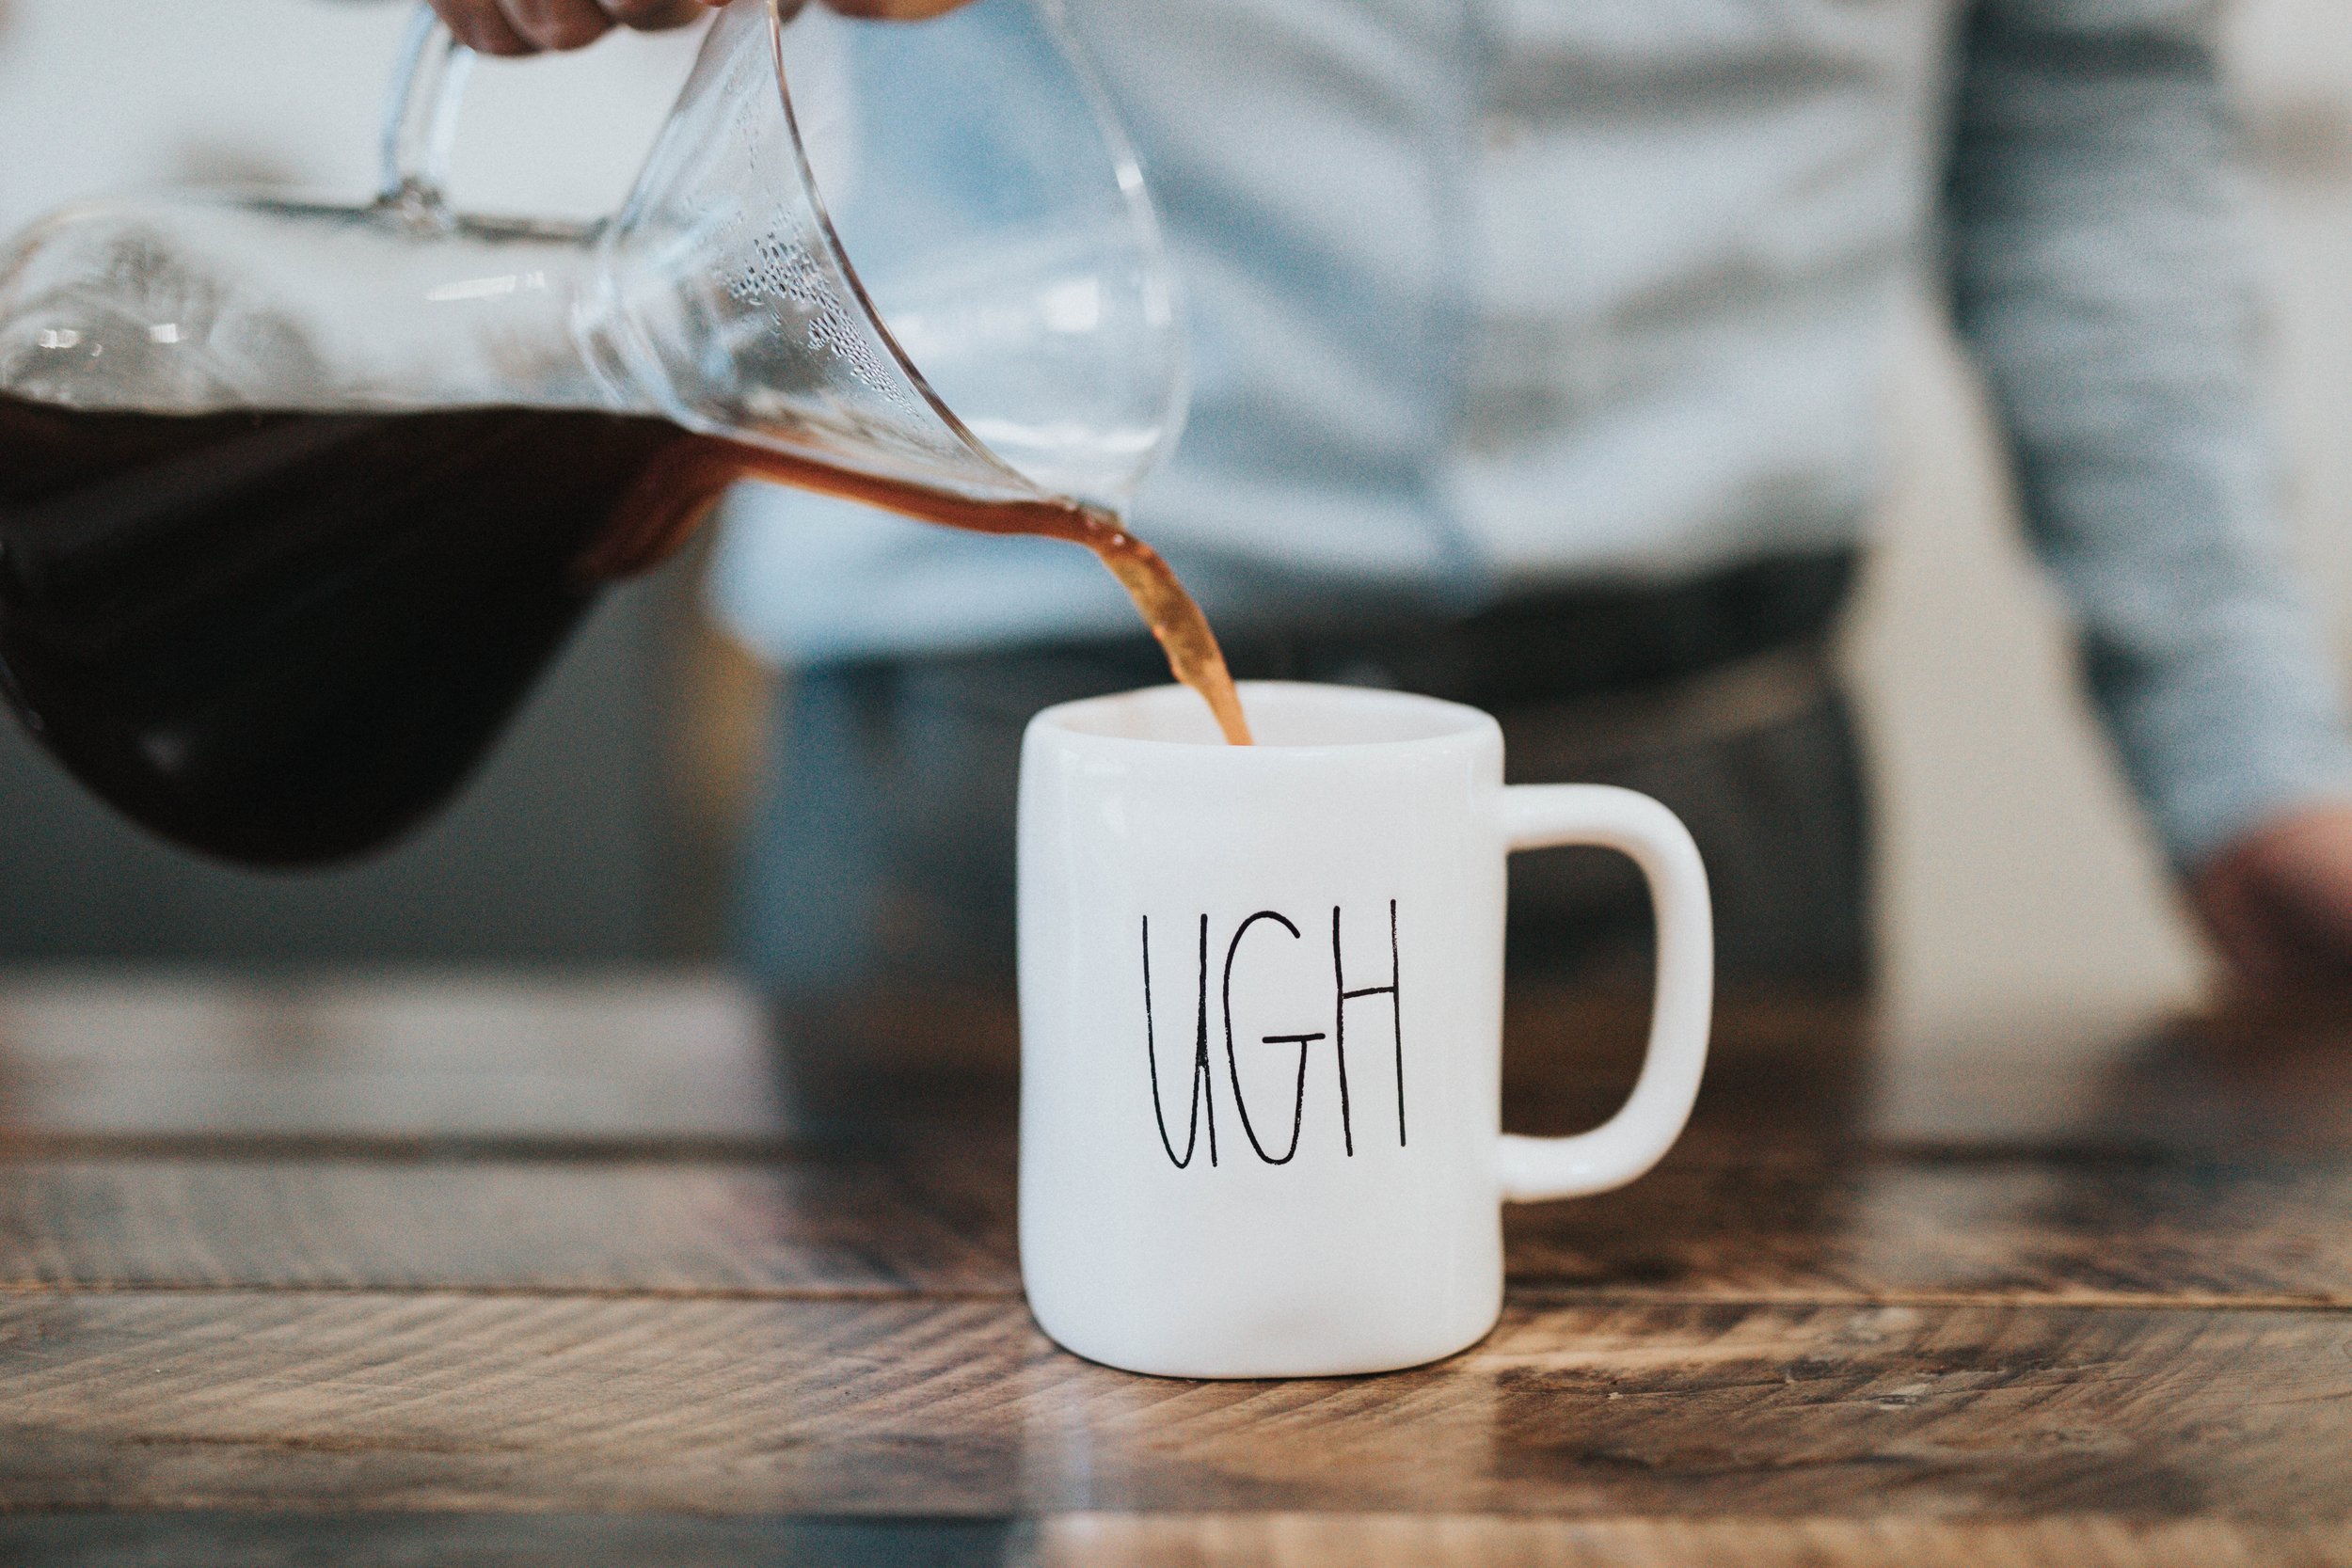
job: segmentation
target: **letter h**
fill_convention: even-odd
[[[1406,1132],[1400,990],[1401,968],[1398,957],[1396,900],[1389,900],[1391,973],[1388,985],[1348,989],[1342,954],[1341,908],[1335,904],[1332,918],[1332,945],[1336,995],[1334,1037],[1336,1053],[1344,1069],[1345,1007],[1350,1001],[1385,994],[1391,1000],[1397,1120],[1400,1148],[1406,1146]]]

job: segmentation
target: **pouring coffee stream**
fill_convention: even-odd
[[[963,529],[1057,537],[1091,548],[1119,578],[1231,740],[1248,737],[1213,635],[1163,561],[1104,509],[1068,497],[1125,495],[1172,439],[1183,392],[1164,260],[1135,168],[1051,15],[1017,0],[983,0],[945,23],[834,37],[850,85],[826,101],[836,120],[859,101],[903,106],[924,49],[945,50],[1005,87],[1003,122],[958,127],[996,182],[961,229],[943,223],[970,170],[937,171],[929,207],[912,200],[936,142],[893,143],[891,114],[850,126],[879,215],[853,214],[882,266],[851,272],[837,220],[818,200],[803,123],[786,88],[786,30],[771,0],[737,0],[722,14],[629,205],[611,223],[582,229],[456,215],[437,197],[465,55],[421,25],[394,100],[384,197],[372,208],[186,197],[71,211],[39,227],[0,265],[0,689],[45,745],[99,795],[167,838],[254,864],[316,864],[374,848],[430,814],[456,791],[600,588],[675,551],[731,482],[759,476]],[[916,331],[926,377],[898,340]]]
[[[1223,655],[1204,614],[1157,551],[1129,531],[1116,512],[1064,498],[1007,501],[979,500],[867,476],[737,443],[705,439],[683,442],[660,453],[640,482],[643,504],[623,504],[631,530],[615,532],[583,558],[582,567],[595,576],[621,575],[657,562],[684,542],[733,479],[751,476],[861,502],[937,525],[993,534],[1041,536],[1077,544],[1092,551],[1126,592],[1167,656],[1174,677],[1202,696],[1228,744],[1248,745],[1252,737]]]

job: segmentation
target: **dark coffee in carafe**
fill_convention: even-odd
[[[35,736],[87,786],[127,816],[177,843],[253,865],[294,866],[343,860],[387,844],[443,805],[467,777],[608,579],[653,564],[684,540],[727,483],[749,473],[844,495],[952,526],[1061,537],[1095,549],[1136,596],[1182,677],[1206,696],[1231,740],[1248,738],[1213,636],[1160,559],[1102,512],[1061,502],[984,502],[866,478],[688,432],[659,418],[505,407],[392,414],[82,412],[0,396],[0,689]]]

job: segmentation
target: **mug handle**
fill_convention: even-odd
[[[1630,1182],[1655,1165],[1679,1135],[1691,1112],[1705,1065],[1713,997],[1713,930],[1706,871],[1685,825],[1661,802],[1630,790],[1590,784],[1506,786],[1502,796],[1502,825],[1508,851],[1589,844],[1617,850],[1631,858],[1644,873],[1656,911],[1657,962],[1652,1022],[1644,1065],[1629,1099],[1607,1123],[1585,1133],[1562,1137],[1501,1136],[1496,1168],[1506,1201],[1536,1201],[1600,1192]]]

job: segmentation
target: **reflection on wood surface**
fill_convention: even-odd
[[[299,1516],[191,1511],[167,1515],[73,1514],[0,1520],[0,1541],[32,1560],[72,1562],[79,1568],[126,1568],[170,1560],[222,1562],[331,1561],[341,1568],[415,1568],[416,1563],[495,1563],[501,1568],[1653,1568],[1694,1564],[1764,1568],[1846,1568],[1892,1563],[1919,1568],[2080,1562],[2103,1568],[2325,1568],[2352,1560],[2352,1530],[2204,1520],[2150,1522],[2103,1518],[2011,1521],[1798,1519],[1764,1523],[1351,1513],[1064,1514],[1031,1520],[453,1513]]]
[[[756,1004],[717,982],[235,986],[87,980],[0,987],[0,1556],[96,1563],[219,1560],[1127,1564],[1327,1563],[2352,1563],[2352,1019],[2312,1008],[2198,1021],[2098,1020],[1935,1042],[1884,1038],[1854,998],[1732,998],[1692,1132],[1656,1173],[1622,1192],[1509,1213],[1510,1307],[1493,1338],[1444,1364],[1382,1378],[1213,1385],[1134,1378],[1070,1358],[1039,1337],[1019,1299],[1012,1200],[1012,1015],[1001,997],[901,995],[810,1020],[781,1044]],[[1625,1093],[1641,1033],[1640,999],[1529,990],[1513,999],[1506,1119],[1528,1132],[1592,1125]]]
[[[787,1297],[926,1294],[1017,1296],[1011,1145],[994,1137],[956,1147],[750,1162],[123,1158],[0,1161],[0,1287],[649,1291]],[[1633,1300],[2352,1306],[2352,1169],[2337,1164],[1936,1163],[1869,1157],[1829,1165],[1672,1164],[1619,1193],[1508,1212],[1509,1275],[1522,1298]]]
[[[1590,1517],[2202,1515],[2331,1523],[2344,1509],[2340,1457],[2352,1449],[2352,1320],[2335,1312],[1693,1305],[1514,1307],[1485,1345],[1436,1367],[1379,1378],[1206,1384],[1145,1379],[1097,1368],[1053,1349],[1013,1300],[746,1301],[517,1295],[127,1291],[18,1294],[0,1303],[12,1364],[0,1489],[15,1507],[523,1509],[964,1515],[1223,1510],[1546,1513]]]

